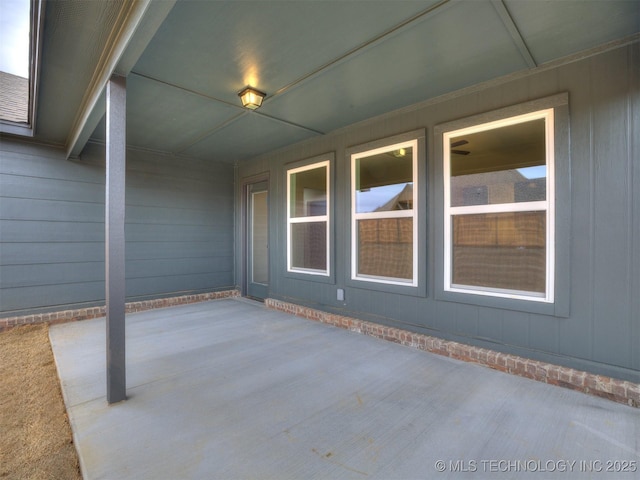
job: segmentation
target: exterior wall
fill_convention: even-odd
[[[303,142],[238,166],[237,184],[254,174],[270,173],[270,298],[449,340],[640,383],[640,102],[640,50],[637,43],[562,65],[537,69],[529,74],[482,85],[363,122],[322,137]],[[435,148],[434,129],[439,124],[567,92],[569,100],[569,158],[564,159],[570,187],[556,207],[556,218],[568,224],[567,246],[561,250],[568,280],[555,291],[565,313],[553,313],[495,305],[488,301],[483,305],[438,299],[436,293],[443,280],[437,268],[436,247],[443,235],[442,214],[435,206],[442,203],[435,194],[442,191],[442,154]],[[425,233],[418,242],[426,252],[425,268],[419,279],[426,294],[409,295],[350,281],[350,243],[349,148],[418,129],[426,129],[426,157],[419,160],[419,198],[425,199],[421,215]],[[286,224],[285,197],[287,164],[331,152],[335,153],[333,220],[335,248],[332,252],[332,279],[286,274]],[[337,289],[345,289],[345,301],[337,301]],[[242,220],[237,208],[237,235]],[[236,201],[239,206],[240,192],[236,191]],[[236,270],[236,278],[241,278],[241,269]]]
[[[104,304],[104,203],[105,191],[104,146],[88,145],[80,161],[66,161],[61,150],[32,144],[3,137],[0,143],[0,317],[13,317],[40,312],[68,310]],[[163,297],[233,289],[233,166],[225,164],[213,165],[194,160],[130,150],[127,160],[126,201],[126,294],[128,302]]]

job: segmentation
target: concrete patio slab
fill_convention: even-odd
[[[86,479],[276,479],[343,478],[366,479],[485,478],[496,475],[502,478],[640,478],[640,410],[624,405],[420,351],[274,311],[240,299],[225,299],[127,315],[127,401],[109,406],[105,397],[105,319],[98,319],[52,326],[50,336],[83,474]]]

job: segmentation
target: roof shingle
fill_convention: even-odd
[[[5,72],[0,71],[0,119],[15,122],[24,123],[28,123],[29,81],[27,78],[21,77]]]

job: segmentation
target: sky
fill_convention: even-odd
[[[2,71],[23,77],[28,79],[29,73],[29,22],[30,0],[0,0],[0,71]]]
[[[369,190],[364,192],[358,190],[356,193],[357,213],[374,212],[377,208],[382,206],[402,191],[406,185],[405,183],[388,185],[380,187],[374,187]]]
[[[517,168],[518,172],[522,174],[525,178],[529,179],[533,179],[542,178],[546,177],[546,165],[541,165],[539,166],[529,167],[518,169]]]

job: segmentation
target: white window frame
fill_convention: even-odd
[[[444,290],[446,291],[547,303],[554,303],[555,253],[555,201],[554,116],[554,108],[533,112],[443,133],[444,187]],[[450,138],[496,129],[539,119],[545,119],[546,183],[546,200],[542,201],[451,207],[450,146]],[[546,211],[546,278],[544,294],[477,286],[456,285],[451,282],[452,254],[452,217],[458,215],[475,214]]]
[[[352,220],[351,229],[352,243],[351,248],[352,280],[356,280],[377,283],[415,287],[418,286],[418,179],[417,171],[418,167],[418,139],[411,140],[357,153],[351,154],[351,216]],[[356,164],[359,159],[408,147],[412,148],[412,172],[413,194],[413,210],[401,210],[377,212],[356,213]],[[412,218],[413,263],[412,268],[412,279],[404,280],[393,277],[389,277],[358,274],[358,220],[381,219],[387,218]]]
[[[287,198],[286,202],[287,212],[287,271],[289,272],[330,277],[330,215],[331,209],[330,160],[327,160],[287,170]],[[316,169],[326,167],[326,215],[295,217],[291,217],[291,179],[293,174]],[[292,264],[292,239],[291,237],[292,225],[306,223],[319,223],[326,222],[326,270],[295,267]]]

